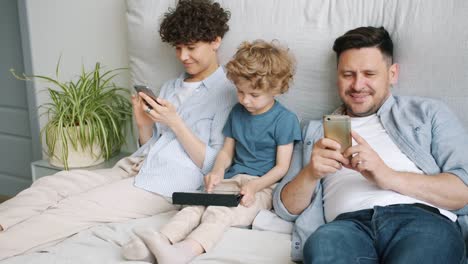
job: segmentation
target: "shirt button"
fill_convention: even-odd
[[[310,145],[313,143],[311,141],[306,141],[308,142],[305,144]]]
[[[301,244],[298,242],[296,242],[295,245],[298,246]]]
[[[421,131],[420,130],[420,127],[416,127],[415,130],[417,132]]]

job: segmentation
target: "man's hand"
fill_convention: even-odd
[[[378,186],[383,189],[389,189],[390,180],[392,179],[392,175],[395,171],[388,167],[380,157],[364,139],[360,135],[353,131],[352,132],[352,136],[358,144],[349,148],[343,153],[345,157],[350,159],[351,163],[345,167],[352,169],[359,172],[368,180],[374,183]]]
[[[240,204],[246,207],[249,207],[253,205],[256,199],[255,197],[257,192],[259,191],[257,185],[257,181],[255,180],[250,180],[241,187],[241,189],[240,194],[243,195]]]
[[[349,165],[350,161],[343,156],[340,144],[332,139],[322,138],[315,143],[311,152],[309,163],[302,168],[296,176],[285,186],[281,192],[281,200],[289,213],[297,215],[302,213],[311,203],[317,184],[320,184],[320,180],[328,175],[341,169],[343,165]]]
[[[205,190],[209,193],[211,193],[216,185],[219,184],[224,177],[224,173],[223,172],[219,172],[211,171],[204,177],[205,186]]]
[[[340,151],[340,144],[333,140],[325,138],[322,138],[314,144],[309,164],[308,163],[306,167],[308,174],[312,176],[314,180],[318,180],[324,177],[329,174],[333,173],[341,169],[343,165],[349,165],[349,159],[345,158]]]

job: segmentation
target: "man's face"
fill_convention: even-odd
[[[398,72],[398,64],[390,65],[387,58],[386,59],[378,48],[371,47],[369,48],[351,49],[343,52],[339,57],[337,71],[338,76],[337,81],[337,85],[339,89],[339,95],[345,106],[348,116],[358,117],[367,116],[376,113],[381,106],[390,94],[390,86],[397,82]]]

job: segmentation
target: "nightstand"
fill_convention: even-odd
[[[51,165],[47,160],[39,160],[31,163],[32,181],[35,181],[41,177],[51,175],[63,170],[63,168],[56,167]],[[94,166],[77,168],[76,169],[94,170],[99,169],[110,168],[114,166],[118,161],[124,157],[130,156],[132,153],[121,152],[117,155],[102,163]],[[74,169],[76,168],[71,168]]]

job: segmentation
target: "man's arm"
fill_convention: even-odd
[[[450,173],[442,173],[435,175],[428,175],[404,172],[398,172],[394,171],[392,175],[388,177],[389,179],[387,184],[389,189],[397,192],[429,203],[437,207],[438,207],[450,210],[458,210],[468,204],[468,186],[456,176]]]
[[[303,168],[294,179],[285,186],[282,191],[280,196],[284,206],[292,214],[298,215],[301,213],[308,207],[313,197],[316,186],[319,181],[315,179],[309,174],[309,170],[307,168]]]
[[[310,161],[298,174],[295,178],[284,187],[280,196],[284,206],[291,214],[299,214],[308,207],[313,197],[316,186],[320,180],[330,174],[335,172],[341,168],[343,163],[346,165],[350,162],[340,152],[340,145],[336,142],[330,139],[322,138],[315,143],[311,154]]]
[[[386,165],[376,152],[372,148],[360,135],[353,131],[352,135],[358,144],[344,151],[345,157],[351,158],[351,163],[348,167],[359,172],[368,180],[374,183],[382,189],[391,190],[429,203],[435,206],[451,210],[456,210],[461,208],[468,204],[468,187],[456,176],[450,173],[442,173],[434,175],[429,175],[396,171]]]

